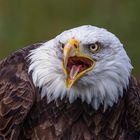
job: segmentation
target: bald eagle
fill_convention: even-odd
[[[37,43],[22,49],[12,54],[3,60],[0,61],[0,140],[140,140],[140,85],[137,81],[131,74],[132,66],[130,60],[125,51],[122,44],[116,36],[105,29],[87,25],[86,25],[65,31],[51,40],[43,43]]]

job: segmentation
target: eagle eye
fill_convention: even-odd
[[[61,50],[63,50],[65,45],[62,43],[61,44],[61,48],[60,46]]]
[[[100,48],[99,43],[93,43],[95,44],[90,44],[89,47],[90,51],[93,53],[97,52]]]

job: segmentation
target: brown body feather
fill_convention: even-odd
[[[127,91],[124,91],[124,96],[120,98],[117,104],[103,112],[103,106],[97,112],[89,105],[82,103],[80,99],[71,104],[66,99],[61,101],[59,99],[56,101],[48,104],[45,96],[42,100],[41,98],[39,88],[34,87],[32,80],[31,75],[28,74],[28,63],[26,58],[30,50],[34,49],[42,44],[35,44],[19,51],[13,54],[4,60],[0,62],[0,140],[65,140],[140,140],[140,86],[134,77],[130,77],[130,83]]]

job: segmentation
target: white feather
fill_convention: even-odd
[[[104,112],[108,106],[113,106],[113,104],[117,102],[119,98],[123,96],[123,90],[126,89],[129,83],[129,79],[132,68],[129,57],[127,55],[122,45],[117,37],[111,33],[104,29],[99,28],[91,26],[82,26],[77,28],[66,31],[59,35],[55,38],[45,43],[40,47],[36,49],[31,51],[29,58],[31,61],[29,69],[29,72],[32,72],[33,81],[36,87],[42,88],[41,97],[47,96],[48,102],[50,102],[53,100],[57,100],[58,98],[62,99],[66,97],[68,98],[70,103],[73,103],[77,98],[81,98],[82,102],[86,102],[92,105],[93,108],[97,110],[102,103],[104,106]],[[80,47],[81,53],[83,53],[97,59],[96,65],[92,70],[87,73],[76,82],[71,89],[67,89],[65,83],[65,76],[62,69],[62,62],[63,56],[59,42],[66,43],[69,39],[74,38],[80,41],[81,45]],[[96,41],[100,42],[104,47],[104,51],[100,52],[96,54],[92,54],[87,51],[84,45],[91,43],[95,43]]]

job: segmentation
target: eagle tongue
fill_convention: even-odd
[[[70,79],[74,80],[76,76],[80,70],[81,65],[75,66],[77,65],[73,65],[70,71],[70,76],[69,74]]]

